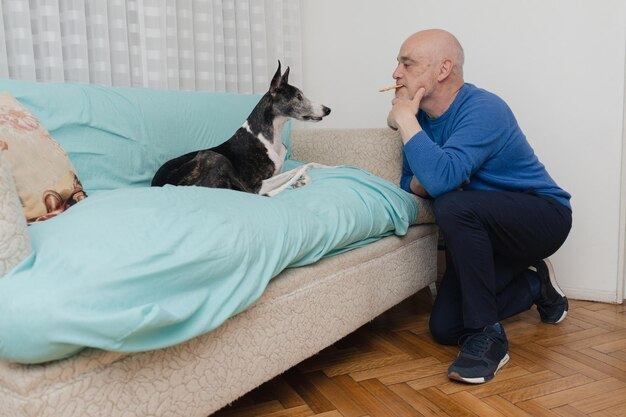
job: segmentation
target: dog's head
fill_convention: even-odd
[[[281,76],[281,64],[279,60],[277,70],[272,79],[268,93],[271,96],[274,108],[280,114],[284,116],[306,121],[320,121],[331,112],[330,108],[310,101],[299,89],[289,84],[288,80],[290,68],[288,67]]]

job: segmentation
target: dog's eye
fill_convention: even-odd
[[[303,98],[302,94],[301,93],[297,93],[296,96],[297,99],[301,101]]]

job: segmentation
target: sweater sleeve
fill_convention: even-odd
[[[400,182],[400,187],[407,192],[412,193],[412,191],[410,188],[410,184],[411,180],[414,175],[408,163],[405,153],[403,151],[402,172]]]
[[[410,191],[408,186],[413,173],[429,194],[435,198],[445,193],[459,188],[468,182],[473,174],[478,171],[484,162],[506,142],[510,125],[512,114],[504,102],[489,100],[477,100],[473,103],[465,103],[464,107],[455,115],[448,137],[443,139],[441,146],[434,142],[423,130],[414,135],[404,146],[403,169],[401,184],[403,189]]]

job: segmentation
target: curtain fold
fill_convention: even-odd
[[[254,93],[264,93],[280,59],[284,67],[291,66],[290,81],[298,86],[301,80],[300,0],[0,0],[0,77],[36,81],[93,83],[103,85],[148,87],[165,89]]]

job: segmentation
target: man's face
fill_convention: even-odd
[[[403,44],[397,58],[398,64],[392,75],[397,84],[401,84],[405,87],[397,89],[395,93],[397,98],[407,98],[412,99],[416,93],[420,88],[424,87],[426,91],[424,97],[425,99],[432,92],[436,84],[437,78],[432,62],[432,58],[422,51],[415,43],[409,40]]]

